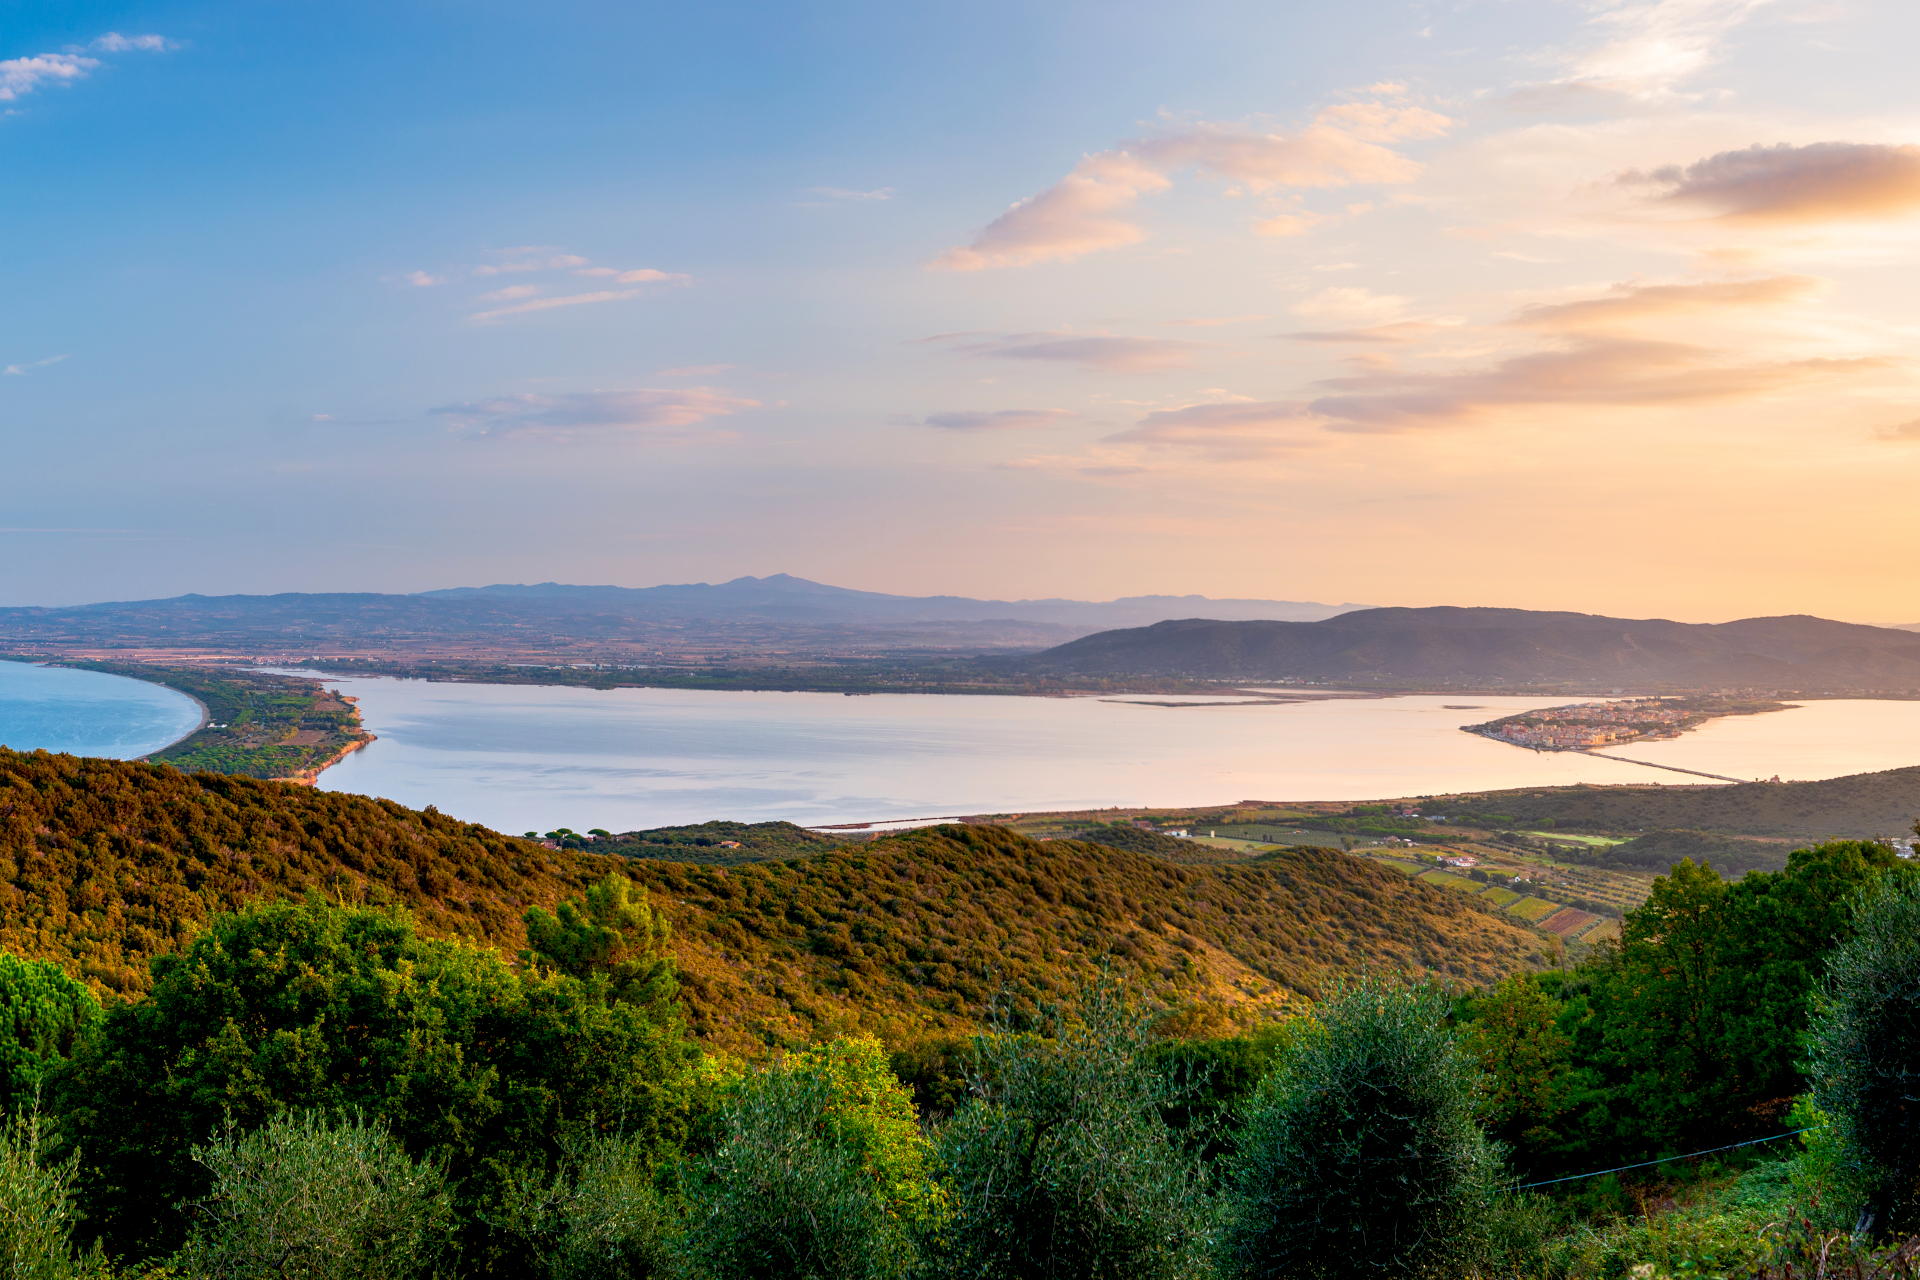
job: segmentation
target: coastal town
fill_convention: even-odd
[[[1463,731],[1536,750],[1577,751],[1641,741],[1674,738],[1718,716],[1749,714],[1784,709],[1785,704],[1771,701],[1676,697],[1646,697],[1563,706],[1524,712],[1482,724],[1462,726]]]

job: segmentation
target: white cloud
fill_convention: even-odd
[[[68,52],[42,54],[0,61],[0,102],[15,101],[33,92],[44,84],[64,84],[85,78],[88,73],[102,65],[99,59],[85,56],[82,46],[68,46]],[[157,35],[124,36],[110,31],[83,48],[100,52],[148,51],[157,52],[178,48],[177,44]]]
[[[116,32],[109,32],[91,42],[90,49],[106,52],[145,51],[152,52],[166,52],[179,48],[178,43],[156,34],[148,34],[129,37]]]
[[[589,434],[618,433],[650,443],[682,443],[733,438],[732,433],[695,429],[709,420],[760,406],[758,402],[705,386],[679,389],[650,389],[552,394],[525,393],[439,407],[429,411],[450,420],[455,428],[477,437],[528,437],[565,440]]]
[[[988,430],[1019,430],[1048,426],[1074,416],[1070,411],[1051,409],[1005,409],[993,411],[959,411],[930,414],[924,420],[924,425],[949,430],[965,431]]]
[[[1769,0],[1598,0],[1592,24],[1610,36],[1595,48],[1561,56],[1567,74],[1557,83],[1577,89],[1600,90],[1638,98],[1660,98],[1675,95],[1679,86],[1716,60],[1728,35]]]
[[[930,264],[935,269],[967,271],[1069,261],[1089,253],[1127,247],[1142,241],[1146,233],[1123,215],[1143,196],[1170,188],[1170,173],[1189,168],[1230,181],[1255,194],[1277,188],[1321,188],[1410,181],[1421,171],[1418,164],[1381,143],[1439,136],[1453,122],[1424,108],[1376,103],[1352,103],[1326,108],[1307,127],[1292,134],[1264,133],[1243,125],[1200,122],[1121,143],[1118,148],[1086,156],[1060,183],[1016,204],[964,246],[949,249]],[[1259,230],[1268,235],[1296,234],[1313,226],[1314,215],[1293,212],[1266,219]]]
[[[5,376],[23,376],[30,370],[56,364],[70,358],[68,355],[62,354],[27,363],[8,365],[2,370]]]
[[[101,65],[99,60],[71,54],[43,54],[0,61],[0,102],[14,101],[32,92],[46,82],[68,82],[82,78],[91,70]]]
[[[422,270],[415,270],[404,277],[406,283],[416,287],[428,287],[444,283],[444,278],[434,276]]]

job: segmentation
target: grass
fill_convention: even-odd
[[[1499,886],[1489,886],[1480,895],[1482,899],[1491,903],[1497,908],[1504,910],[1520,900],[1523,895]]]
[[[1428,870],[1418,877],[1424,883],[1455,888],[1463,888],[1470,892],[1476,891],[1480,884],[1470,878],[1439,870]]]
[[[1561,904],[1530,896],[1522,898],[1507,908],[1507,913],[1532,923],[1542,921],[1563,908]]]

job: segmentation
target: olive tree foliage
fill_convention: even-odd
[[[39,1115],[35,1111],[8,1121],[0,1132],[0,1280],[75,1280],[86,1276],[105,1275],[106,1268],[98,1249],[84,1258],[75,1258],[70,1239],[78,1216],[73,1196],[78,1154],[51,1166],[44,1164]]]
[[[719,1138],[712,1152],[694,1161],[687,1178],[691,1225],[683,1253],[693,1273],[710,1280],[877,1280],[911,1274],[917,1260],[916,1243],[938,1214],[938,1198],[927,1178],[927,1154],[909,1093],[889,1071],[885,1049],[870,1038],[822,1045],[741,1079],[721,1108]]]
[[[1285,1277],[1412,1277],[1439,1273],[1461,1263],[1480,1248],[1485,1211],[1496,1185],[1499,1160],[1475,1120],[1477,1070],[1448,1025],[1449,995],[1432,985],[1405,986],[1365,977],[1332,992],[1248,1105],[1228,1201],[1229,1216],[1221,1255],[1226,1274],[1251,1280]]]
[[[1809,1039],[1813,1106],[1829,1118],[1838,1138],[1842,1170],[1864,1194],[1855,1231],[1870,1236],[1912,1229],[1920,1217],[1920,875],[1904,872],[1885,877],[1857,897],[1851,937],[1829,957],[1827,989],[1813,1019]]]
[[[1130,1007],[1117,987],[1103,980],[1086,991],[1077,1009],[1046,1012],[1039,1033],[984,1035],[974,1041],[968,1098],[936,1137],[937,1171],[949,1200],[948,1217],[932,1259],[935,1271],[982,1280],[1099,1277],[1170,1280],[1206,1274],[1212,1216],[1203,1165],[1163,1117],[1163,1111],[1188,1095],[1149,1053],[1148,1016]]]
[[[649,1280],[674,1274],[674,1260],[680,1225],[674,1206],[657,1189],[650,1171],[650,1151],[621,1135],[596,1135],[569,1150],[551,1179],[515,1185],[506,1205],[505,1224],[528,1239],[550,1280]]]
[[[435,1166],[412,1162],[384,1128],[355,1117],[330,1122],[318,1112],[278,1115],[251,1133],[239,1134],[230,1125],[191,1155],[212,1174],[213,1192],[196,1206],[200,1221],[182,1256],[187,1274],[214,1280],[399,1280],[433,1274],[449,1235],[452,1211],[441,1173]]]

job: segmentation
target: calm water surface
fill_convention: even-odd
[[[321,775],[321,788],[377,795],[514,832],[563,826],[620,830],[721,818],[817,823],[1121,805],[1194,806],[1248,799],[1361,799],[1528,785],[1705,781],[1571,753],[1536,753],[1461,733],[1457,727],[1568,699],[1422,696],[1277,705],[1164,708],[1090,699],[575,689],[352,678],[338,681],[380,740]],[[1680,740],[1616,749],[1619,755],[1737,777],[1822,778],[1920,763],[1920,702],[1812,702],[1790,711],[1717,722]]]
[[[159,685],[110,674],[0,661],[0,744],[22,751],[40,749],[88,756],[130,759],[153,752],[194,732],[202,722],[201,708],[192,698]]]

